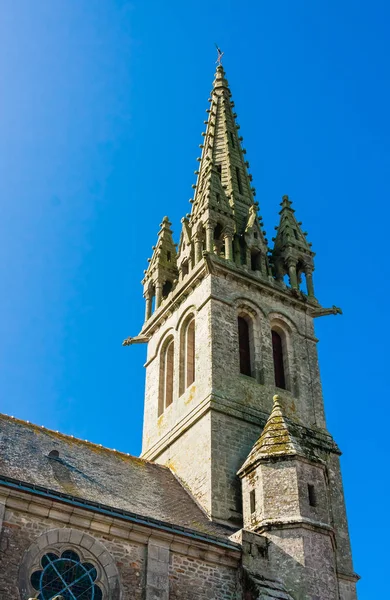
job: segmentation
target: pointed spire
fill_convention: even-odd
[[[151,259],[148,259],[149,265],[142,283],[144,286],[144,295],[146,299],[146,320],[151,316],[152,308],[152,300],[155,295],[155,309],[159,307],[162,301],[169,293],[173,287],[178,275],[176,246],[174,243],[172,235],[171,224],[167,216],[165,216],[160,226],[157,243],[153,248],[153,254]]]
[[[307,282],[307,290],[309,297],[314,297],[314,293],[312,279],[312,273],[314,269],[314,264],[313,259],[315,255],[306,239],[306,232],[302,232],[301,223],[297,221],[291,200],[286,194],[282,199],[280,215],[280,222],[277,228],[277,234],[274,240],[274,247],[272,253],[272,259],[277,280],[281,281],[284,275],[288,274],[290,278],[290,284],[292,288],[298,289],[302,273],[305,273]]]
[[[306,455],[300,445],[290,432],[286,421],[282,411],[280,396],[276,395],[273,398],[273,408],[260,437],[253,447],[245,462],[238,473],[242,474],[262,460],[277,456]]]
[[[153,254],[151,259],[149,259],[149,265],[146,274],[147,278],[151,276],[158,270],[164,269],[166,272],[171,272],[173,276],[176,272],[176,247],[173,240],[171,227],[171,223],[166,215],[160,225],[157,243],[153,248]]]
[[[207,127],[204,135],[204,141],[201,145],[202,153],[195,191],[191,216],[191,225],[201,218],[208,210],[217,220],[221,215],[226,220],[230,218],[237,234],[242,235],[245,231],[249,216],[249,210],[254,204],[254,189],[251,184],[251,178],[248,173],[248,164],[244,158],[245,150],[241,147],[242,137],[238,135],[239,126],[236,122],[237,115],[233,111],[234,104],[231,100],[231,94],[223,66],[219,65],[216,71],[210,99],[210,107],[207,111],[209,116],[205,123]]]

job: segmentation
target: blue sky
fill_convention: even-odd
[[[0,114],[0,239],[2,292],[0,299],[0,411],[135,454],[140,452],[143,399],[145,347],[122,348],[121,340],[140,331],[144,310],[140,281],[163,215],[168,213],[178,239],[181,217],[188,211],[207,101],[215,67],[215,41],[225,50],[225,64],[269,239],[276,224],[281,195],[289,193],[316,252],[315,291],[324,306],[340,305],[345,314],[316,321],[328,426],[344,453],[342,463],[356,570],[362,575],[359,600],[368,600],[384,594],[388,538],[388,483],[386,414],[387,404],[387,362],[389,270],[387,254],[389,207],[389,41],[390,3],[383,1],[326,0],[219,1],[87,0],[3,0],[0,36],[1,109]]]

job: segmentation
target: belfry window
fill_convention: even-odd
[[[174,342],[172,338],[162,349],[160,363],[160,378],[159,393],[158,416],[160,416],[164,411],[173,401],[173,387],[174,365]]]
[[[191,316],[190,319],[186,321],[182,328],[180,343],[180,378],[179,395],[183,394],[188,387],[194,383],[195,379],[195,319]]]
[[[285,375],[284,360],[283,341],[281,335],[276,331],[272,330],[272,338],[273,356],[274,370],[275,382],[275,386],[282,389],[286,389],[286,380]]]
[[[82,562],[77,553],[71,550],[66,550],[61,553],[49,552],[42,557],[41,562],[41,568],[33,572],[31,576],[31,585],[36,590],[37,594],[36,598],[40,600],[50,600],[57,596],[68,600],[102,600],[102,590],[96,582],[98,574],[96,569],[92,563]]]
[[[240,373],[246,375],[251,376],[251,363],[250,340],[250,331],[248,321],[244,317],[238,316],[238,330],[239,352],[240,369]]]

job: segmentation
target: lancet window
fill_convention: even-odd
[[[160,360],[160,376],[159,393],[158,416],[160,416],[164,411],[173,401],[173,389],[174,367],[174,343],[173,338],[169,338],[162,348]]]
[[[195,382],[195,320],[193,316],[190,316],[185,322],[181,330],[180,349],[180,387],[179,391],[180,395],[191,385]]]
[[[252,375],[251,358],[251,342],[250,338],[251,334],[250,327],[248,320],[244,316],[239,316],[237,320],[238,326],[239,357],[240,373],[250,376]]]
[[[272,330],[273,361],[274,365],[275,386],[282,389],[286,389],[285,361],[284,345],[282,336],[278,331]]]

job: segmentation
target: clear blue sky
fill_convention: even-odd
[[[387,359],[389,288],[388,242],[389,238],[389,41],[390,3],[384,0],[296,0],[208,1],[106,0],[3,0],[0,27],[0,190],[1,205],[0,388],[0,411],[135,454],[140,452],[143,399],[145,347],[121,348],[122,338],[139,333],[144,311],[140,281],[163,215],[169,214],[178,238],[181,218],[187,211],[215,64],[215,41],[225,50],[225,67],[230,82],[266,228],[271,239],[282,194],[289,193],[317,254],[315,280],[317,294],[324,306],[340,305],[345,315],[318,319],[317,326],[328,426],[344,453],[342,463],[356,569],[361,575],[360,600],[385,597],[389,537],[388,504]]]

